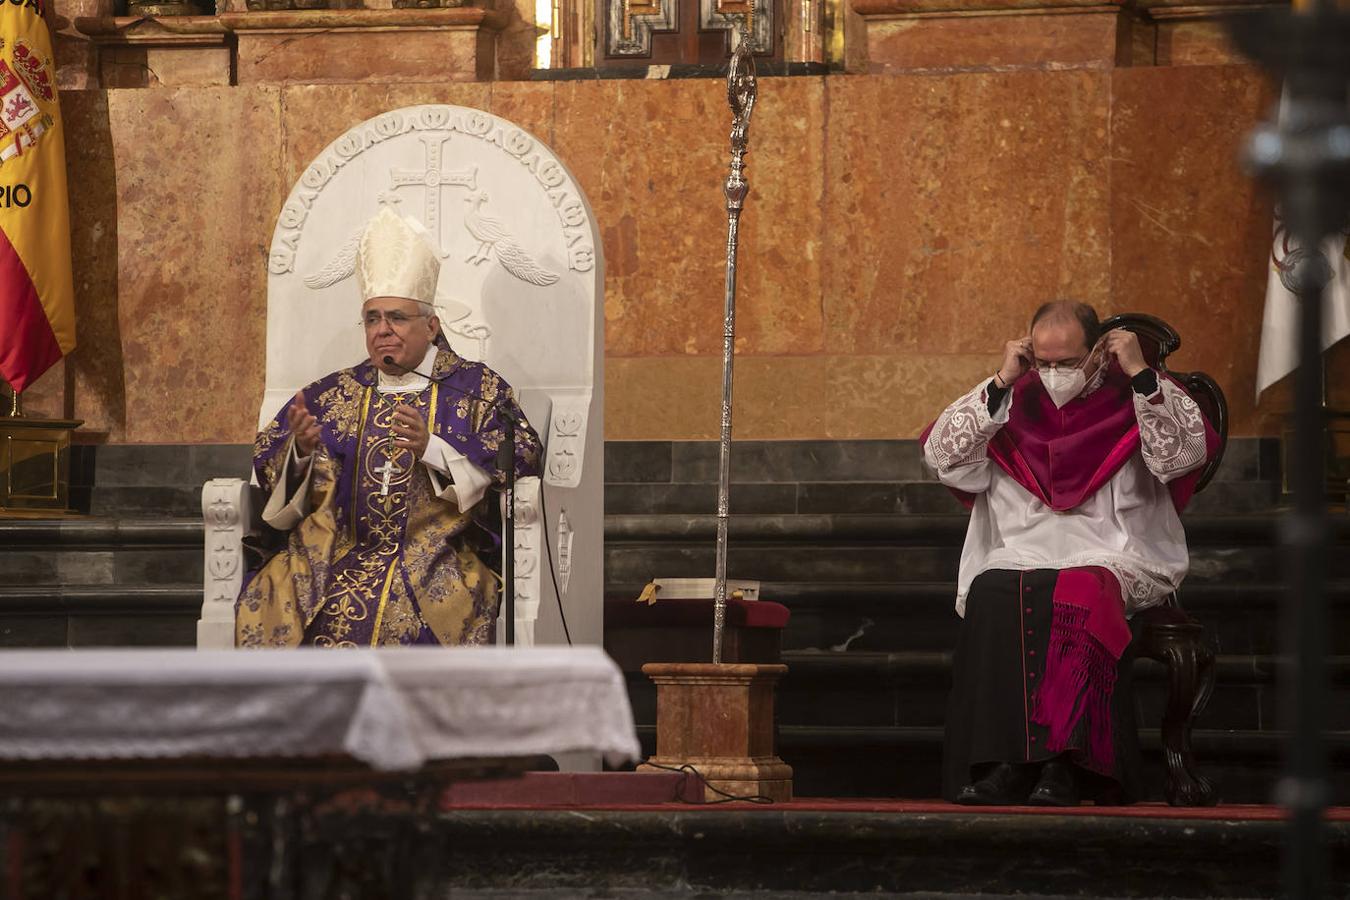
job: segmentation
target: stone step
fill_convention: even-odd
[[[198,545],[91,549],[87,548],[51,549],[34,548],[0,553],[0,583],[27,585],[92,585],[173,584],[201,580],[203,568],[203,549]]]
[[[733,541],[756,543],[856,544],[862,543],[908,544],[922,546],[954,544],[959,547],[964,539],[968,522],[967,515],[896,515],[823,514],[817,515],[733,515],[729,521],[729,535]],[[605,517],[606,543],[695,543],[715,541],[717,521],[715,515],[626,515]],[[1190,545],[1275,545],[1279,540],[1282,515],[1274,511],[1262,514],[1183,517],[1183,521]],[[1350,545],[1350,516],[1336,516],[1328,521],[1334,541]]]
[[[770,581],[814,581],[826,583],[955,581],[961,551],[958,545],[886,544],[734,541],[728,549],[728,577]],[[614,542],[605,546],[605,579],[610,584],[644,583],[655,577],[711,577],[715,569],[715,545],[711,542],[635,544]],[[1248,582],[1277,583],[1282,571],[1282,550],[1268,545],[1234,546],[1193,545],[1187,584]],[[1350,579],[1350,553],[1334,553],[1328,560],[1328,575],[1335,579]]]
[[[106,549],[132,546],[145,547],[202,546],[204,530],[200,517],[159,517],[144,519],[111,516],[107,517],[77,517],[57,519],[21,520],[0,520],[0,552],[27,547],[47,548]]]
[[[963,508],[947,488],[932,481],[819,481],[811,482],[733,482],[729,502],[736,515],[873,514],[963,514]],[[606,484],[604,506],[606,515],[710,515],[716,512],[718,487],[715,482],[613,482]],[[1187,511],[1188,516],[1229,515],[1269,512],[1281,502],[1279,482],[1268,481],[1215,482],[1193,500]]]
[[[926,582],[841,582],[832,584],[805,582],[763,582],[761,598],[781,603],[791,609],[791,618],[783,636],[783,649],[835,649],[847,646],[850,650],[871,651],[935,650],[953,647],[960,622],[954,611],[955,583],[948,581]],[[1186,581],[1179,594],[1184,608],[1205,626],[1221,652],[1270,654],[1278,651],[1279,606],[1285,595],[1283,585],[1244,581],[1196,582]],[[1327,585],[1329,652],[1350,655],[1350,580],[1339,580]],[[642,583],[610,584],[606,592],[607,602],[633,602],[641,592]]]
[[[946,702],[951,682],[951,655],[947,653],[827,653],[791,652],[784,655],[790,673],[780,682],[778,720],[784,724],[821,725],[941,725],[945,719]],[[1221,655],[1216,660],[1215,690],[1198,725],[1211,729],[1266,731],[1280,727],[1278,709],[1284,698],[1276,679],[1277,660],[1269,656]],[[1145,726],[1161,723],[1168,692],[1167,669],[1153,660],[1138,659],[1134,671],[1138,721]],[[1327,703],[1328,728],[1350,731],[1350,656],[1332,656],[1325,661],[1331,691]]]
[[[194,646],[196,639],[196,624],[202,604],[201,582],[164,584],[0,586],[0,647]]]
[[[19,586],[177,584],[201,581],[203,565],[203,526],[200,519],[170,518],[153,519],[78,517],[58,520],[0,521],[0,584]]]
[[[781,725],[777,730],[778,753],[794,770],[794,795],[802,797],[875,797],[929,799],[941,795],[942,726],[857,726]],[[1193,747],[1199,771],[1214,783],[1221,803],[1271,803],[1280,777],[1288,738],[1284,732],[1197,728],[1193,733]],[[1350,730],[1325,734],[1333,805],[1350,805]],[[1161,801],[1165,774],[1159,730],[1152,726],[1139,729],[1144,763],[1145,800]],[[655,752],[655,725],[643,723],[637,728],[645,757]]]
[[[1288,831],[1284,822],[1261,811],[1213,811],[1199,819],[1169,809],[998,811],[947,808],[856,810],[822,801],[816,810],[806,800],[800,806],[737,803],[719,807],[643,810],[482,810],[442,815],[414,834],[410,854],[429,844],[436,851],[419,853],[439,890],[427,892],[463,900],[581,898],[800,900],[816,896],[847,900],[886,897],[974,900],[978,898],[1250,898],[1282,895],[1280,857]],[[1339,898],[1350,875],[1350,825],[1340,816],[1326,826],[1328,881]],[[375,828],[373,842],[391,829]]]
[[[876,653],[872,652],[785,652],[783,661],[790,669],[777,688],[777,721],[782,725],[843,727],[942,726],[951,682],[951,654],[947,652]],[[1284,698],[1276,681],[1276,661],[1270,657],[1222,654],[1218,658],[1214,693],[1198,725],[1212,730],[1269,731],[1280,726],[1278,709]],[[1134,668],[1137,714],[1140,725],[1159,727],[1167,701],[1168,687],[1166,668],[1151,660],[1139,659]],[[1330,688],[1327,710],[1328,728],[1350,731],[1350,656],[1335,656],[1325,661]],[[656,712],[655,688],[640,671],[626,674],[629,695],[638,723],[654,723]]]

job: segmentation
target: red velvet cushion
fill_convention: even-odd
[[[607,626],[711,626],[713,619],[713,600],[660,600],[651,605],[629,601],[605,603],[605,622]],[[734,598],[727,601],[726,625],[732,627],[784,629],[791,613],[785,606],[769,601],[748,601]]]

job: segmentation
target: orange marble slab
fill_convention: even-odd
[[[1027,11],[1022,14],[919,14],[868,20],[867,29],[868,71],[888,73],[978,71],[995,69],[1108,68],[1115,66],[1129,42],[1129,18],[1116,7],[1104,5],[1085,9]]]
[[[1135,310],[1160,315],[1180,328],[1185,344],[1173,362],[1215,374],[1233,403],[1233,435],[1276,434],[1284,408],[1280,386],[1258,406],[1253,397],[1271,206],[1240,171],[1234,156],[1241,137],[1273,105],[1276,91],[1248,66],[1178,66],[1129,69],[761,79],[746,172],[751,188],[741,232],[736,437],[749,439],[909,437],[996,365],[1002,342],[1023,332],[1034,306],[1054,296],[1074,296],[1096,304],[1103,315]],[[518,122],[552,145],[586,190],[601,228],[606,256],[607,438],[694,439],[716,437],[720,394],[728,115],[721,81],[712,80],[304,85],[65,92],[79,342],[65,372],[47,376],[34,402],[64,406],[115,441],[202,442],[250,440],[262,385],[266,252],[282,199],[306,163],[344,130],[382,110],[435,101],[484,108]]]
[[[105,429],[118,442],[235,442],[251,440],[257,410],[246,399],[259,396],[263,377],[266,242],[281,198],[279,93],[275,90],[167,89],[63,97],[69,131],[82,139],[71,144],[72,220],[80,346],[75,355],[75,413],[94,429]]]
[[[554,104],[555,82],[499,81],[491,84],[486,108],[494,114],[514,122],[547,144],[552,146],[554,133]]]
[[[119,307],[118,250],[119,218],[117,153],[106,91],[62,91],[61,98],[63,124],[68,134],[79,138],[66,141],[66,156],[76,314],[76,348],[66,362],[71,392],[70,402],[88,430],[109,432],[114,441],[126,441],[127,400]]]
[[[602,226],[606,251],[607,351],[616,356],[681,353],[720,353],[725,281],[726,208],[721,186],[728,172],[730,119],[721,82],[701,80],[566,82],[557,84],[554,147],[585,188]],[[746,172],[752,194],[741,228],[741,315],[738,319],[737,347],[747,352],[798,352],[820,348],[819,279],[824,112],[822,81],[812,77],[761,80],[761,101],[755,112]]]
[[[803,439],[808,438],[857,439],[913,438],[950,403],[995,371],[1001,356],[996,354],[913,354],[888,356],[870,355],[748,356],[737,359],[733,428],[737,440]],[[606,438],[613,440],[706,440],[718,437],[721,394],[721,359],[713,356],[610,358],[606,361]]]
[[[852,77],[828,82],[828,106],[825,271],[826,344],[836,353],[996,353],[1007,340],[1024,335],[1032,310],[1044,300],[1064,295],[1105,306],[1110,296],[1109,184],[1107,149],[1111,81],[1105,72],[986,73],[941,77]]]
[[[224,14],[218,20],[235,35],[237,47],[235,76],[238,84],[341,83],[402,83],[485,80],[494,77],[496,36],[507,16],[495,10],[465,6],[452,8],[307,10]]]
[[[1113,308],[1158,314],[1180,331],[1184,346],[1168,361],[1177,370],[1202,369],[1217,379],[1228,397],[1234,434],[1272,433],[1253,397],[1272,228],[1272,202],[1242,171],[1237,157],[1244,135],[1269,111],[1278,94],[1264,76],[1249,67],[1168,67],[1121,70],[1112,75],[1114,100],[1111,127],[1111,244]]]

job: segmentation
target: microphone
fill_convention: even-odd
[[[472,400],[479,401],[496,410],[499,415],[517,426],[521,424],[519,418],[510,410],[500,405],[500,399],[494,402],[476,394],[452,385],[444,384],[450,373],[438,377],[420,371],[414,368],[406,367],[397,363],[391,355],[385,355],[382,360],[386,366],[394,366],[442,385]]]

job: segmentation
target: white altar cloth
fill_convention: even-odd
[[[615,763],[638,758],[640,751],[622,673],[599,647],[419,649],[210,651],[158,649],[0,651],[0,760],[192,758],[240,758],[350,756],[380,770],[408,770],[431,760],[514,757],[577,751],[599,753]]]

